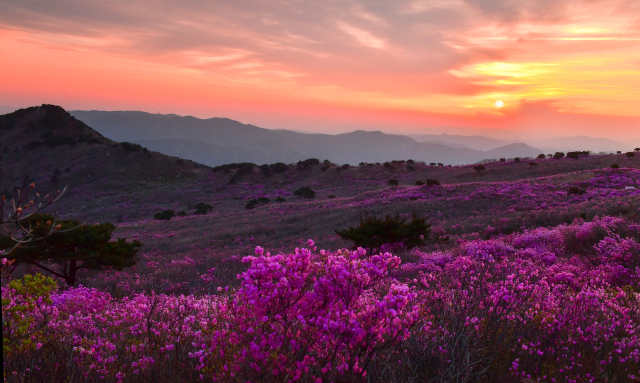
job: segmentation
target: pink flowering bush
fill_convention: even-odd
[[[248,268],[238,275],[238,287],[214,287],[210,293],[183,295],[140,293],[117,299],[99,290],[82,287],[51,291],[34,301],[34,321],[18,322],[11,316],[25,292],[15,284],[3,284],[3,329],[22,323],[24,337],[30,345],[2,355],[6,381],[140,382],[145,381],[290,382],[633,382],[640,374],[640,225],[620,218],[605,217],[549,228],[540,228],[487,240],[461,241],[454,247],[429,253],[412,252],[415,261],[401,265],[399,258],[390,254],[367,255],[364,250],[318,251],[311,239],[305,248],[274,256],[257,246],[255,255],[242,259]],[[216,269],[208,273],[214,281]]]

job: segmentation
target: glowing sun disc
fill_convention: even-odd
[[[500,108],[504,106],[504,102],[500,100],[499,100],[495,102],[495,106],[498,108]]]

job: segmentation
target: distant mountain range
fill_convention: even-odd
[[[490,158],[534,157],[543,152],[537,149],[522,143],[501,142],[482,137],[487,142],[484,150],[478,150],[465,143],[480,142],[479,138],[469,137],[463,142],[455,142],[439,136],[437,140],[418,142],[413,138],[401,135],[387,134],[377,131],[356,131],[339,135],[301,133],[288,130],[270,130],[224,118],[199,119],[191,116],[165,115],[131,111],[70,111],[72,115],[92,127],[105,136],[116,141],[126,141],[142,145],[151,150],[213,166],[235,162],[252,162],[258,164],[281,162],[289,163],[310,158],[327,159],[335,163],[356,165],[361,162],[380,162],[406,159],[455,165],[473,163]]]
[[[527,145],[538,148],[541,148],[544,153],[554,153],[558,151],[580,151],[605,152],[628,151],[640,146],[640,140],[624,142],[615,141],[607,139],[584,136],[575,136],[571,137],[555,137],[547,139],[543,139],[523,140]],[[482,136],[468,136],[443,134],[439,135],[433,134],[408,134],[408,136],[419,142],[438,143],[458,148],[468,148],[485,151],[494,149],[508,144],[512,141],[494,139]]]

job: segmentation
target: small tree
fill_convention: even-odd
[[[616,163],[615,163],[611,165],[611,168],[614,169],[618,169],[619,167],[620,166]]]
[[[556,152],[553,156],[554,159],[560,159],[566,156],[565,155],[563,152]]]
[[[633,152],[627,152],[626,155],[629,158],[635,157],[635,153]]]
[[[640,152],[640,148],[635,148],[634,151],[639,152]]]
[[[535,162],[531,161],[532,162],[528,162],[530,163],[528,164],[531,169],[533,169],[539,165]]]
[[[542,160],[546,158],[545,154],[539,154],[537,157],[537,159]]]
[[[162,220],[166,222],[170,221],[175,215],[175,212],[172,210],[163,210],[163,211],[155,213],[154,215],[154,219],[158,220]]]
[[[426,183],[420,180],[417,180],[415,184],[417,186],[421,186],[425,184]]]
[[[399,183],[397,179],[389,179],[387,183],[389,185],[394,188],[398,186]]]
[[[410,248],[424,245],[428,239],[430,232],[430,224],[426,224],[426,217],[420,217],[416,212],[412,212],[412,219],[410,223],[406,223],[406,219],[401,219],[397,213],[395,216],[387,215],[383,218],[378,218],[375,214],[364,218],[360,218],[359,226],[353,227],[343,230],[336,230],[336,233],[343,239],[354,242],[354,247],[361,247],[372,253],[384,244],[401,243]]]
[[[53,216],[39,213],[31,216],[21,222],[23,226],[30,228],[35,240],[18,248],[7,256],[8,259],[14,259],[16,263],[31,264],[65,280],[69,286],[75,285],[78,270],[84,269],[99,270],[106,268],[114,268],[118,270],[132,266],[136,263],[135,256],[142,243],[136,240],[128,244],[124,238],[120,238],[116,241],[111,241],[112,233],[116,226],[110,223],[90,225],[83,225],[75,220],[65,220],[59,222],[59,232],[50,233],[52,223],[56,220]],[[7,236],[0,236],[0,249],[7,249],[12,247],[15,240]],[[57,265],[58,271],[46,266],[45,263],[52,263]]]
[[[502,162],[506,162],[506,158],[500,158],[499,161]]]
[[[580,153],[578,152],[568,152],[566,156],[568,158],[574,159],[577,160],[579,159]]]
[[[302,187],[300,188],[294,192],[294,195],[299,197],[300,198],[315,198],[315,196],[316,192],[310,188],[308,187]]]
[[[477,171],[479,173],[485,170],[486,169],[484,165],[477,165],[472,168]]]
[[[514,160],[514,162],[519,163],[521,162],[521,159],[519,157],[515,157]]]

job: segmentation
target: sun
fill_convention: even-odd
[[[504,102],[502,100],[498,100],[495,102],[495,106],[498,108],[500,108],[504,106]]]

